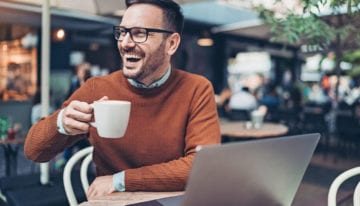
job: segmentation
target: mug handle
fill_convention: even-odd
[[[97,128],[96,123],[94,122],[89,122],[89,124],[93,127]]]

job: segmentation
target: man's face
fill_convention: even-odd
[[[125,38],[122,42],[118,41],[118,46],[123,63],[123,73],[126,78],[134,79],[146,85],[150,84],[161,77],[166,70],[169,64],[170,58],[166,51],[166,39],[164,39],[163,33],[157,33],[149,32],[147,40],[143,43],[135,43],[131,38],[129,33],[127,33]],[[128,8],[124,15],[120,25],[127,28],[138,27],[149,28],[166,29],[168,28],[163,28],[163,19],[162,10],[158,7],[147,4],[135,4]]]

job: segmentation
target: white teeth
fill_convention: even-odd
[[[125,56],[124,54],[125,58],[142,58],[140,56],[133,54],[125,54]]]

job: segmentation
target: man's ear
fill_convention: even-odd
[[[168,37],[167,42],[167,54],[171,56],[172,55],[175,53],[180,44],[181,38],[179,34],[177,33],[172,33],[174,34],[170,34],[172,35]]]

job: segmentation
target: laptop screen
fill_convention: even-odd
[[[178,196],[174,198],[166,198],[145,203],[133,204],[139,206],[159,205],[170,206],[197,206],[201,205],[212,206],[226,205],[227,206],[252,205],[256,206],[261,205],[265,205],[269,206],[276,205],[291,205],[298,188],[320,138],[320,134],[306,134],[304,135],[288,136],[258,140],[255,140],[203,147],[196,155],[190,175],[184,196]]]

